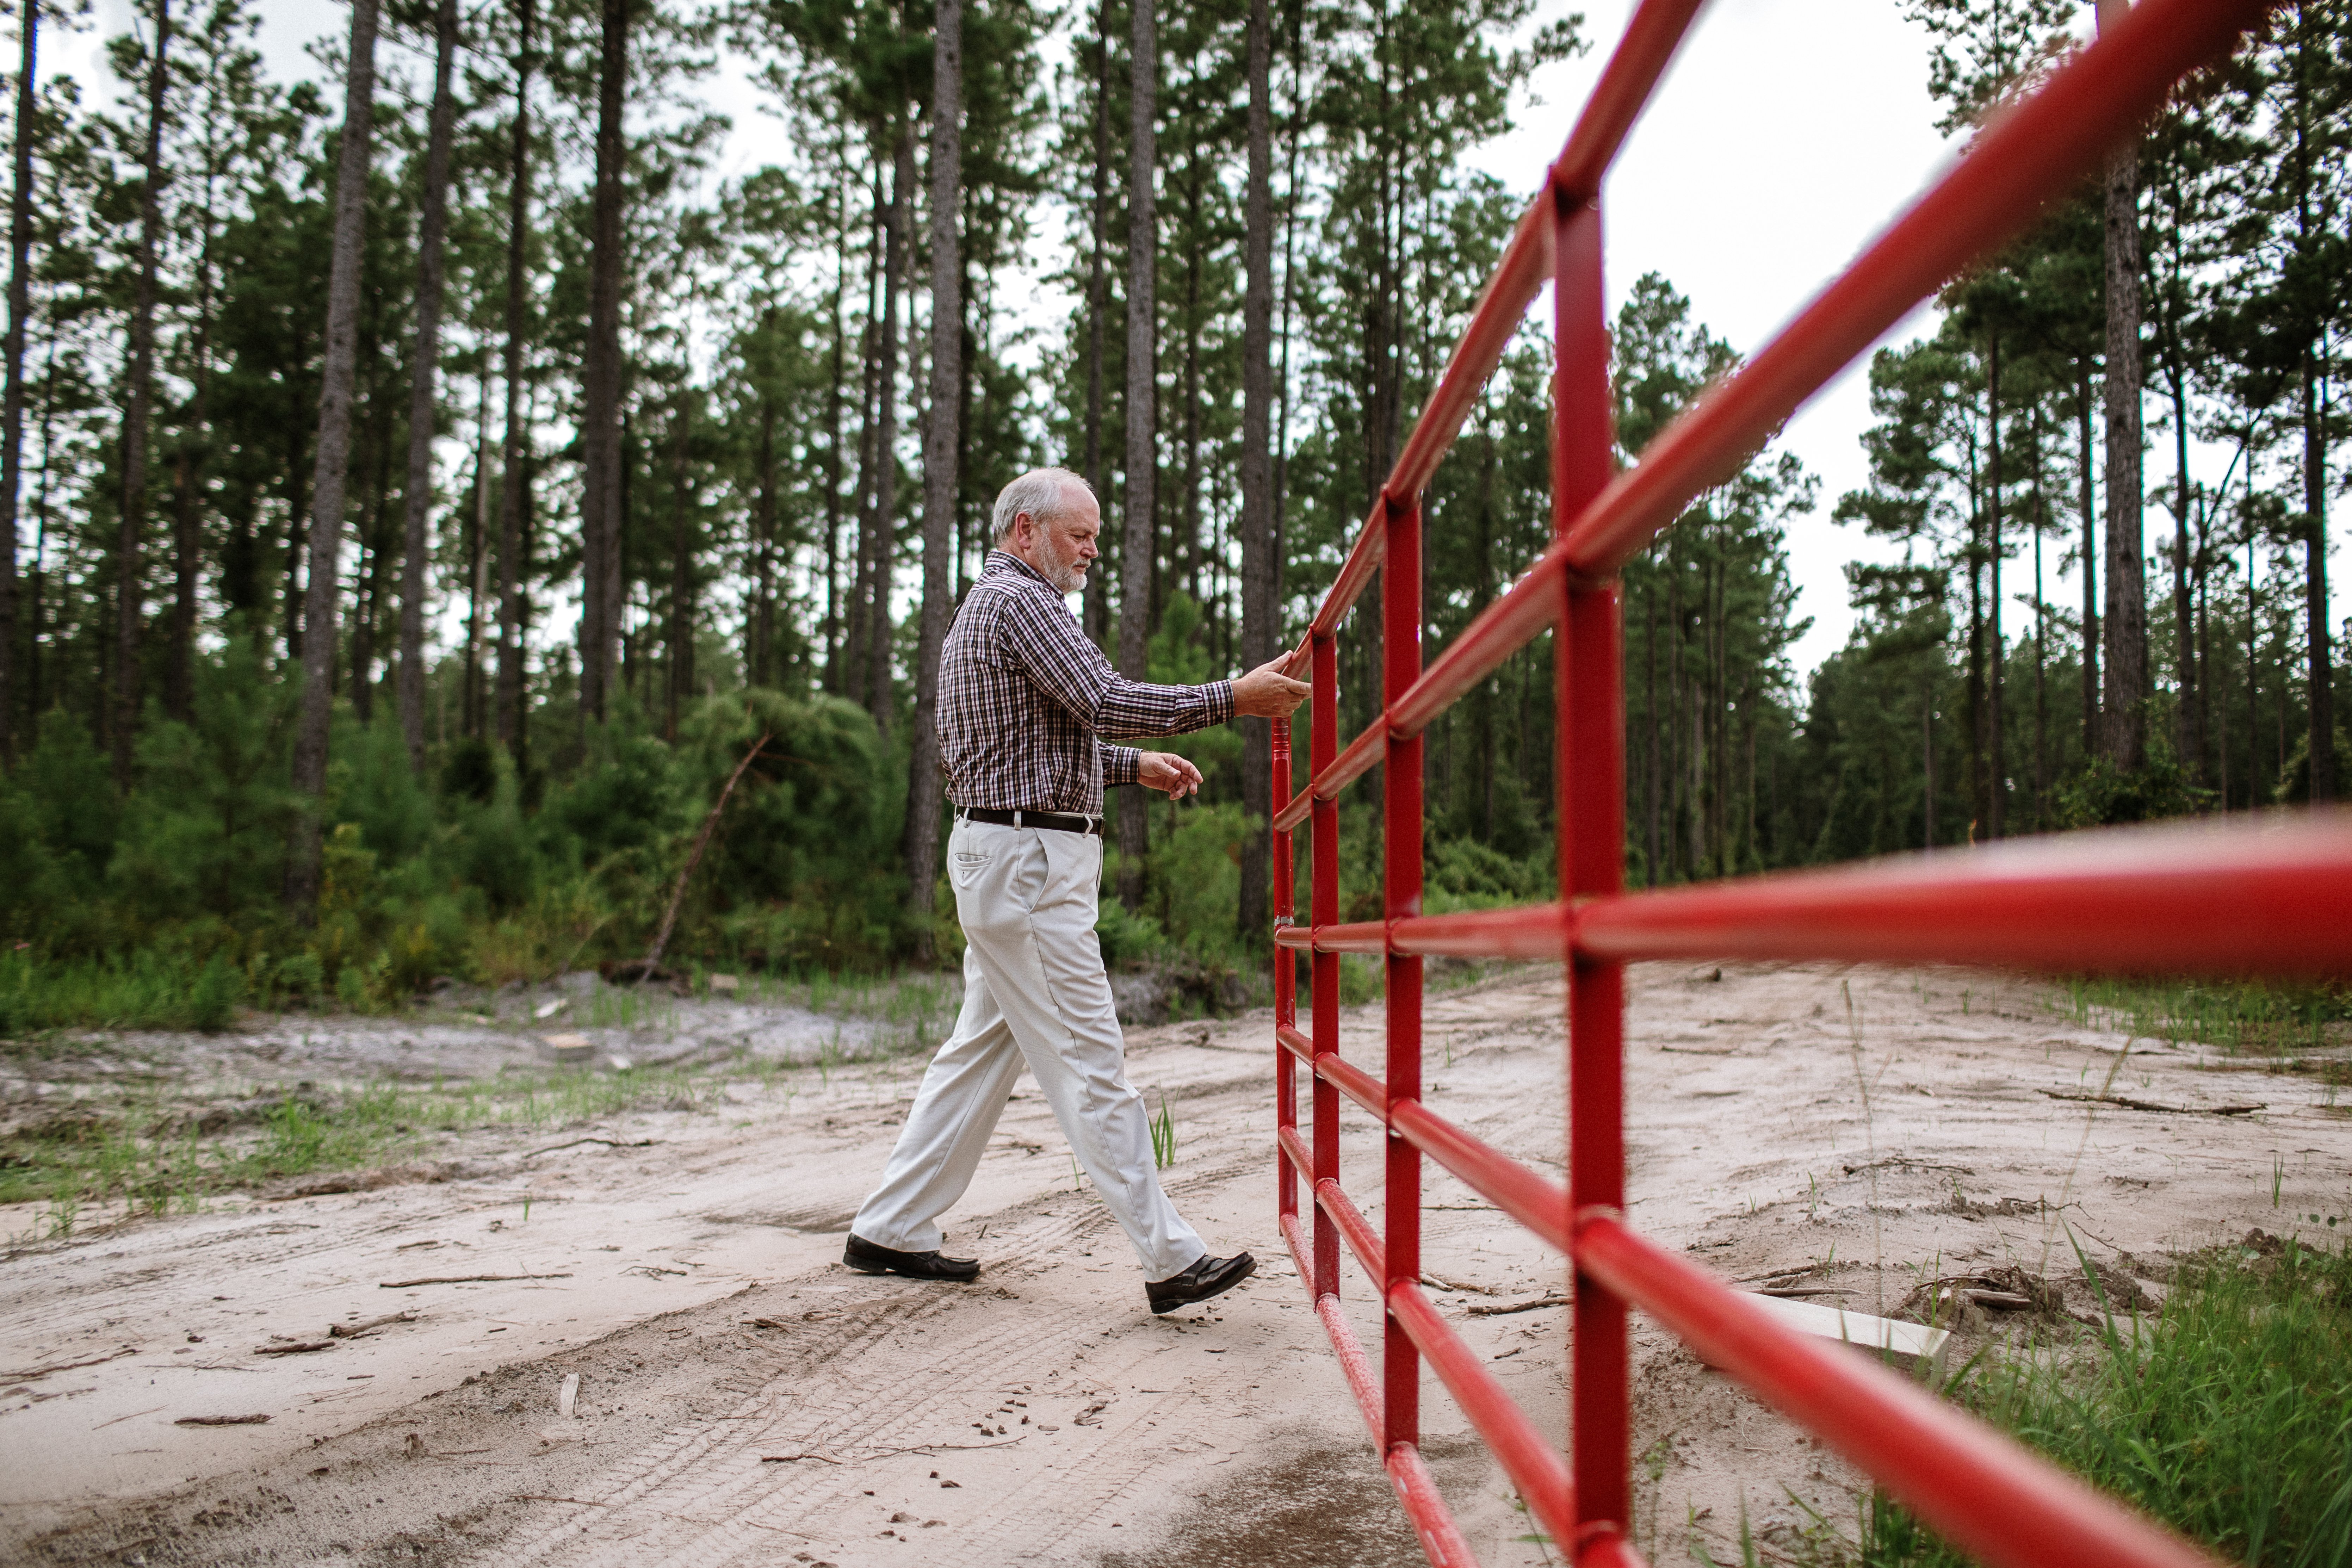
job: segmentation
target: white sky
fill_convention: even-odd
[[[1948,156],[1927,89],[1927,47],[1924,32],[1903,18],[1898,0],[1713,0],[1626,146],[1603,195],[1612,310],[1637,277],[1655,268],[1692,300],[1696,317],[1744,353],[1757,349],[1918,193]],[[1815,625],[1791,653],[1801,679],[1843,642],[1853,623],[1841,567],[1853,558],[1894,559],[1897,549],[1828,521],[1837,497],[1867,478],[1858,437],[1869,423],[1864,355],[1796,415],[1782,439],[1822,480],[1819,510],[1792,523],[1788,543],[1802,615]],[[1589,54],[1542,70],[1513,132],[1479,149],[1472,161],[1516,189],[1533,191],[1633,8],[1632,0],[1584,0]],[[348,28],[346,7],[321,0],[260,0],[263,48],[272,74],[287,81],[316,72],[306,47],[314,37]],[[699,95],[736,122],[720,173],[737,174],[768,161],[781,125],[763,115],[737,62],[728,62]],[[44,69],[71,69],[88,84],[103,78],[98,41],[129,26],[128,0],[96,0],[96,26],[45,53]],[[2229,452],[2199,447],[2191,469],[2210,482],[2229,462]],[[2170,470],[2169,446],[2151,431],[2150,486]],[[2052,571],[2046,592],[2060,605],[2079,600],[2079,587]],[[2012,601],[2002,612],[2011,637],[2024,632],[2031,616]],[[2168,516],[2152,506],[2147,529],[2151,546],[2171,531]],[[1545,0],[1535,21],[1543,23],[1579,8],[1568,0]],[[2030,592],[2030,558],[2012,564],[2006,583]],[[1927,324],[1920,310],[1888,335],[1899,342]]]

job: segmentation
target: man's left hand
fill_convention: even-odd
[[[1172,802],[1197,792],[1202,781],[1201,771],[1186,759],[1172,753],[1144,752],[1139,756],[1138,780],[1142,785],[1166,793]]]

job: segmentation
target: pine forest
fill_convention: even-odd
[[[1178,683],[1220,679],[1292,647],[1349,544],[1527,200],[1472,161],[1522,112],[1534,72],[1612,41],[1529,0],[354,0],[321,13],[306,79],[268,68],[256,0],[131,0],[111,38],[81,0],[13,0],[8,286],[0,456],[0,1031],[102,1019],[58,977],[111,976],[156,1023],[215,1024],[239,1005],[394,1008],[445,974],[489,985],[604,963],[803,973],[947,962],[957,952],[934,715],[942,640],[985,555],[995,492],[1028,467],[1066,465],[1102,498],[1102,557],[1074,612],[1124,674]],[[1837,495],[1777,443],[1696,504],[1624,576],[1629,877],[1648,886],[2124,821],[2335,799],[2352,757],[2326,574],[2352,300],[2352,6],[2288,0],[2230,64],[2186,81],[2158,118],[2009,250],[1945,286],[1924,329],[1870,361],[1866,484]],[[1208,778],[1193,802],[1118,790],[1100,933],[1107,957],[1236,976],[1263,969],[1268,923],[1267,725],[1248,720],[1173,742]],[[1552,671],[1538,642],[1428,731],[1430,907],[1526,902],[1553,889]],[[1448,642],[1548,545],[1550,342],[1533,311],[1426,495],[1428,646]],[[2091,37],[2097,18],[2073,0],[1886,0],[1930,40],[1931,95],[1955,147]],[[1622,462],[1739,359],[1669,276],[1619,279],[1612,368]],[[1789,531],[1808,517],[1853,538],[1852,637],[1801,679]],[[1343,808],[1343,919],[1378,913],[1377,812]],[[1360,612],[1339,646],[1342,735],[1370,721],[1380,648]],[[722,61],[758,89],[756,125],[711,108]],[[103,44],[92,80],[49,63],[72,38]]]

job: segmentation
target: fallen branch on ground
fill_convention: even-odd
[[[855,1451],[856,1460],[947,1451],[969,1451],[1013,1447],[1031,1434],[1023,1433],[1003,1442],[979,1444],[927,1444],[909,1447],[865,1448]],[[803,1459],[814,1459],[838,1466],[848,1462],[814,1450],[797,1453],[773,1456],[761,1456],[761,1463],[791,1462]]]
[[[1425,1272],[1420,1276],[1420,1283],[1444,1290],[1490,1295],[1498,1293],[1494,1289],[1465,1281],[1450,1280],[1433,1274]]]
[[[1467,1309],[1468,1314],[1481,1316],[1505,1315],[1542,1309],[1570,1305],[1570,1299],[1563,1295],[1549,1295],[1517,1301],[1486,1305],[1474,1305]]]
[[[423,1278],[406,1280],[380,1282],[380,1289],[406,1289],[432,1285],[478,1282],[509,1282],[572,1278],[571,1271],[506,1276],[483,1274],[471,1276]]]
[[[418,1321],[420,1314],[414,1310],[405,1310],[356,1323],[332,1323],[327,1331],[330,1337],[337,1339],[354,1339],[371,1334],[388,1325]]]
[[[2245,1115],[2266,1108],[2266,1102],[2208,1107],[2168,1105],[2110,1094],[2045,1089],[2040,1091],[2049,1098],[2072,1101],[2111,1104],[2123,1108],[2150,1112],[2172,1114],[2209,1114],[2221,1116]]]
[[[530,1151],[518,1157],[527,1159],[588,1143],[597,1143],[614,1148],[630,1148],[653,1146],[656,1141],[650,1139],[627,1142],[591,1136],[575,1139],[545,1148]]]
[[[0,1383],[12,1384],[37,1380],[59,1371],[75,1369],[98,1364],[135,1352],[139,1347],[135,1345],[125,1345],[114,1350],[93,1357],[49,1364],[27,1370],[0,1372]]]
[[[265,1413],[239,1415],[193,1416],[178,1418],[173,1425],[184,1426],[216,1426],[268,1424],[272,1417]]]
[[[323,1351],[334,1348],[337,1342],[332,1336],[324,1339],[311,1340],[284,1341],[255,1346],[253,1353],[264,1355],[284,1355]]]

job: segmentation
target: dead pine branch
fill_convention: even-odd
[[[650,978],[656,970],[678,917],[688,883],[706,850],[718,822],[744,773],[773,737],[773,731],[763,731],[738,763],[698,831],[688,858],[677,877],[667,907],[646,957],[635,966],[624,966],[620,973],[625,974],[630,967],[638,970],[640,977]]]

